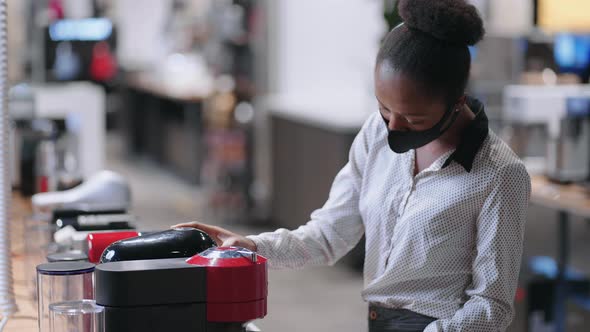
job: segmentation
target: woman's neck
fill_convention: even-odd
[[[467,105],[464,105],[456,119],[449,129],[445,133],[435,140],[428,144],[418,149],[418,151],[422,150],[430,152],[439,152],[441,155],[457,147],[461,140],[462,133],[465,129],[475,117],[475,115]]]

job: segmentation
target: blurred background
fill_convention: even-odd
[[[373,92],[372,69],[381,38],[400,21],[394,1],[368,0],[8,0],[12,184],[16,195],[26,198],[36,193],[71,188],[105,168],[124,175],[132,188],[132,212],[141,228],[152,230],[165,229],[176,223],[194,220],[222,226],[246,235],[281,227],[294,228],[307,222],[311,212],[324,204],[333,178],[347,160],[349,147],[365,119],[377,109]],[[589,0],[473,0],[485,20],[487,35],[481,43],[470,49],[473,61],[468,93],[484,101],[492,130],[506,140],[526,164],[533,177],[533,197],[529,213],[516,316],[509,331],[590,331],[590,201],[588,197],[590,170],[590,6]],[[269,315],[257,324],[263,331],[366,331],[367,306],[361,299],[363,250],[362,243],[334,267],[270,272]]]

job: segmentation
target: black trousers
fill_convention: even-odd
[[[432,322],[437,319],[432,317],[427,316],[416,313],[409,310],[401,309],[389,309],[371,305],[369,308],[369,332],[421,332]]]

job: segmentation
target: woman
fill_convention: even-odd
[[[322,208],[312,213],[309,223],[293,231],[282,229],[269,233],[245,237],[220,228],[196,223],[184,224],[204,229],[220,244],[242,246],[259,252],[270,259],[271,268],[298,268],[311,265],[332,264],[353,248],[365,233],[366,238],[363,297],[369,304],[369,331],[505,331],[513,316],[513,301],[519,273],[526,211],[530,193],[530,180],[524,166],[514,153],[489,129],[482,103],[464,95],[470,68],[469,48],[484,36],[483,24],[475,8],[462,0],[401,0],[398,10],[405,22],[387,34],[377,58],[375,69],[375,91],[380,109],[367,120],[351,147],[348,163],[335,178],[328,200]]]

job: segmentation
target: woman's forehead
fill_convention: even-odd
[[[388,73],[385,75],[376,75],[375,80],[375,92],[380,102],[385,103],[393,102],[396,103],[409,103],[411,104],[423,101],[425,96],[417,89],[416,85],[413,81],[398,73]]]
[[[443,98],[438,98],[428,93],[423,89],[420,88],[419,84],[406,75],[395,70],[387,62],[377,66],[375,72],[375,93],[377,98],[384,106],[391,107],[409,107],[419,109],[429,109],[433,106],[439,106],[438,104],[444,104]]]

